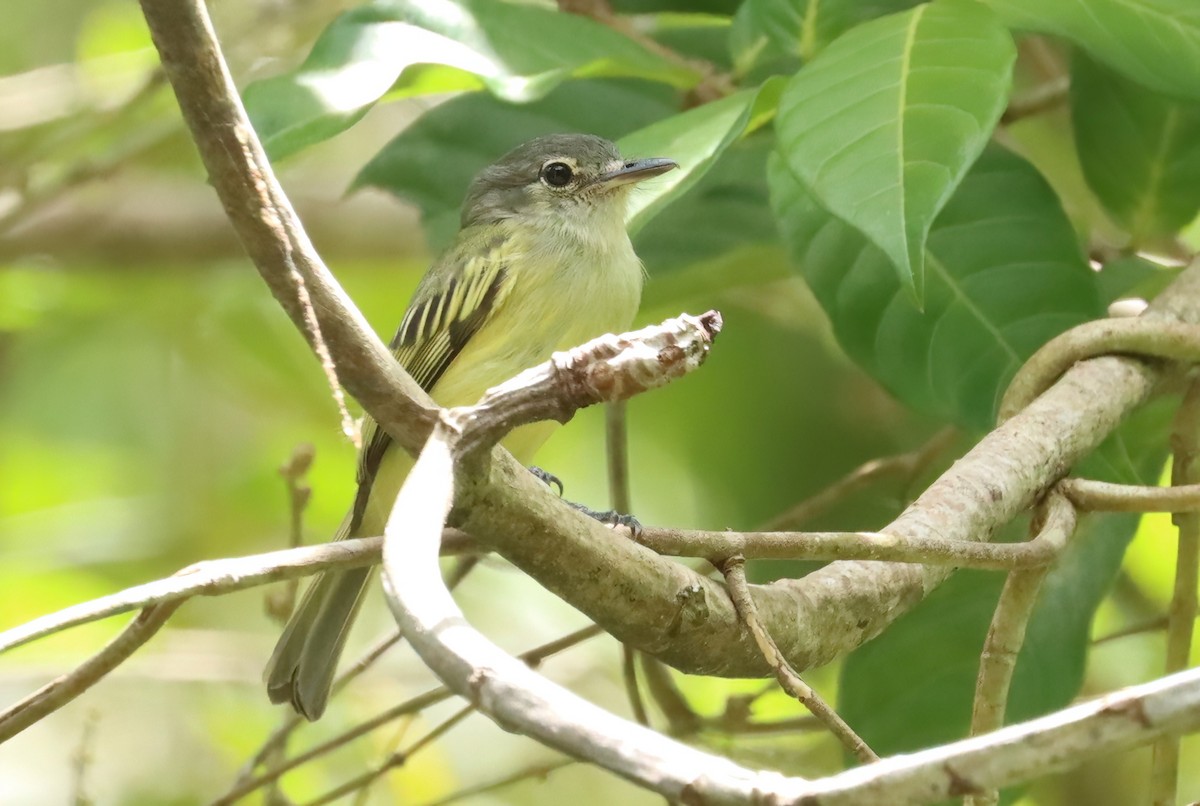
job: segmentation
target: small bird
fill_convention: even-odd
[[[450,247],[433,263],[418,286],[391,344],[395,357],[441,407],[472,405],[490,388],[549,358],[552,353],[629,327],[639,305],[644,272],[624,227],[627,201],[632,185],[678,167],[672,160],[660,158],[624,160],[613,143],[592,135],[562,134],[535,138],[515,148],[474,177],[463,204],[460,229]],[[269,698],[276,703],[288,701],[305,718],[316,721],[325,710],[336,666],[371,572],[366,568],[322,573],[311,583],[280,638],[264,672]],[[368,417],[364,421],[356,497],[334,539],[380,535],[413,460]],[[525,464],[558,423],[533,423],[514,430],[501,443]]]

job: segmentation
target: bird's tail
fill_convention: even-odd
[[[329,571],[316,576],[287,624],[265,669],[264,676],[270,699],[275,703],[290,702],[297,712],[310,721],[319,719],[327,705],[334,674],[352,622],[362,601],[365,588],[373,569],[366,567],[340,571]]]

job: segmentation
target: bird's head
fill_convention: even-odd
[[[513,149],[477,175],[470,186],[462,210],[462,227],[513,219],[553,225],[591,226],[613,221],[623,223],[628,191],[636,183],[678,167],[674,161],[662,158],[624,160],[614,144],[598,136],[577,134],[559,134],[535,138]]]

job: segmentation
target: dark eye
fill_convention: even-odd
[[[560,188],[567,186],[572,181],[574,174],[572,168],[564,162],[551,162],[542,167],[541,178],[551,187]]]

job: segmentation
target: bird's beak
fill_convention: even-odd
[[[660,175],[678,167],[674,161],[664,158],[645,158],[647,159],[631,160],[619,164],[597,177],[596,182],[611,187],[634,183]]]

